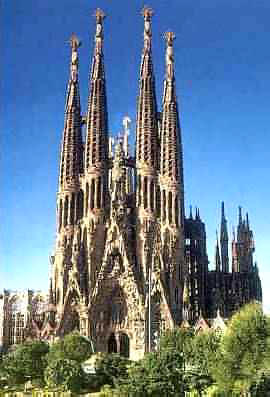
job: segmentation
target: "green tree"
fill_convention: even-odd
[[[184,355],[185,360],[189,360],[192,355],[192,342],[194,334],[191,328],[185,329],[187,328],[175,328],[172,330],[168,331],[164,334],[161,337],[159,345],[159,351],[171,350],[173,349]]]
[[[121,379],[125,379],[127,376],[127,368],[130,362],[127,358],[123,357],[116,353],[109,354],[104,354],[99,357],[96,361],[95,365],[96,375],[97,380],[100,386],[107,385],[111,386],[115,385],[117,380]]]
[[[81,367],[80,363],[74,360],[66,359],[59,358],[54,360],[49,363],[45,370],[45,380],[48,387],[58,387],[64,391],[79,392],[83,388],[84,384],[84,374]]]
[[[265,397],[269,395],[270,395],[270,368],[267,368],[260,370],[257,375],[257,378],[255,382],[251,387],[250,389],[252,397]]]
[[[218,359],[217,354],[220,342],[220,335],[210,330],[211,331],[205,331],[193,336],[192,340],[190,340],[190,347],[189,354],[187,358],[186,367],[186,374],[185,374],[187,382],[190,386],[190,390],[196,390],[200,396],[205,389],[215,382],[212,375],[213,369],[216,365]]]
[[[86,338],[82,336],[79,333],[75,332],[67,335],[63,338],[54,343],[50,348],[47,358],[48,363],[60,359],[60,358],[73,360],[81,363],[90,357],[92,353],[92,349],[91,342]]]
[[[118,395],[122,396],[137,397],[144,397],[149,396],[153,397],[170,396],[184,396],[184,393],[187,389],[184,380],[183,355],[177,350],[168,348],[157,352],[146,354],[144,358],[140,361],[132,364],[128,370],[128,377],[117,386]]]
[[[44,377],[44,370],[46,366],[46,361],[45,357],[49,350],[48,344],[44,342],[40,341],[34,341],[32,342],[26,342],[22,344],[17,346],[16,349],[4,356],[1,366],[1,371],[2,375],[6,378],[9,384],[21,384],[29,380],[36,380],[42,384]]]
[[[218,358],[217,352],[220,345],[221,335],[211,330],[202,332],[194,336],[191,342],[191,352],[189,356],[189,362],[191,366],[195,369],[199,370],[203,375],[211,377],[213,369],[216,365]]]
[[[270,349],[269,340],[269,327],[267,319],[262,310],[261,305],[254,303],[246,306],[233,316],[231,320],[228,328],[221,341],[218,359],[216,363],[216,368],[213,372],[220,389],[225,391],[228,395],[234,392],[243,395],[251,390],[252,385],[256,384],[256,380],[258,376],[259,371],[263,369],[269,362],[269,353]]]

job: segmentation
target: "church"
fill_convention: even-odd
[[[75,330],[92,340],[96,351],[117,352],[133,359],[140,359],[145,353],[154,349],[161,334],[166,330],[183,325],[195,326],[199,322],[211,323],[217,317],[227,319],[244,304],[253,300],[262,301],[262,293],[257,264],[253,262],[254,241],[248,218],[239,206],[239,222],[231,244],[232,259],[229,254],[229,239],[224,204],[222,202],[220,233],[216,241],[215,270],[210,270],[206,247],[206,230],[198,209],[185,216],[183,165],[180,119],[176,91],[174,40],[174,32],[165,32],[165,73],[162,109],[157,109],[152,51],[152,10],[146,6],[142,12],[144,24],[137,108],[135,156],[128,143],[130,119],[126,117],[123,121],[123,132],[117,137],[109,137],[103,43],[105,14],[99,9],[95,12],[96,28],[90,78],[87,112],[82,114],[80,101],[79,78],[79,39],[73,34],[70,40],[71,55],[61,148],[57,205],[57,233],[54,253],[51,257],[51,278],[48,295],[31,291],[22,294],[26,305],[19,305],[21,295],[7,290],[0,297],[0,345],[7,347],[28,338],[39,338],[51,341]]]

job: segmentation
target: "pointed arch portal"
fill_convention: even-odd
[[[128,335],[125,333],[120,333],[120,352],[119,350],[120,355],[124,357],[129,358],[130,354],[130,343]]]
[[[123,332],[119,332],[116,336],[115,333],[111,333],[108,339],[108,353],[118,353],[122,356],[128,358],[129,358],[130,354],[130,343],[129,338],[127,334]]]
[[[117,344],[116,340],[115,335],[116,334],[112,333],[109,338],[108,341],[108,353],[117,353]]]

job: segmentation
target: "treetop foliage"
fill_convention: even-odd
[[[50,362],[56,360],[60,358],[73,360],[79,363],[83,362],[89,358],[93,352],[91,342],[86,337],[82,336],[77,332],[67,334],[64,338],[60,339],[56,342],[51,345],[50,350],[47,356],[47,361]]]

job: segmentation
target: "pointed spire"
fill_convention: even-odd
[[[190,211],[189,218],[192,219],[193,219],[192,209],[192,205],[190,205]]]
[[[222,267],[222,271],[227,273],[228,271],[229,273],[229,264],[228,243],[228,238],[227,221],[225,215],[225,209],[224,202],[222,202],[221,209],[221,217],[220,238],[221,258]]]
[[[175,90],[174,66],[173,43],[175,36],[173,32],[168,32],[164,35],[166,43],[166,70],[164,84],[163,107],[161,129],[161,148],[160,171],[160,179],[163,186],[164,192],[169,191],[169,199],[171,194],[176,197],[173,210],[177,215],[177,219],[180,219],[179,223],[183,228],[184,222],[184,189],[183,166],[183,159],[181,137],[181,132],[179,118],[178,107]],[[171,205],[163,209],[163,213],[169,213]]]
[[[242,223],[242,207],[241,206],[237,207],[239,208],[239,227]]]
[[[151,49],[152,43],[152,37],[151,20],[153,15],[153,11],[150,7],[145,6],[142,11],[142,14],[144,18],[144,45],[143,49],[141,67],[140,74],[141,78],[144,77],[151,76],[153,72],[152,57]]]
[[[222,219],[225,219],[225,208],[224,201],[222,201]]]
[[[216,271],[219,272],[220,272],[221,268],[221,262],[219,246],[218,231],[216,231],[216,244],[215,257],[215,261]]]
[[[221,240],[224,241],[228,240],[227,222],[225,215],[225,206],[223,201],[222,200],[221,211],[221,230],[220,232],[221,236]]]
[[[78,69],[79,65],[78,56],[78,49],[81,44],[75,34],[72,34],[70,41],[71,53],[70,74],[67,91],[64,128],[62,142],[60,166],[60,172],[59,185],[63,188],[68,185],[69,186],[78,183],[79,174],[82,172],[82,163],[83,159],[82,148],[81,120],[80,96],[79,92]]]
[[[90,171],[92,167],[97,168],[106,168],[108,153],[108,124],[107,109],[106,90],[104,66],[103,51],[103,22],[105,15],[103,11],[98,8],[95,14],[96,22],[95,47],[94,51],[90,76],[90,80],[88,104],[86,127],[85,163],[85,169]]]
[[[178,111],[178,107],[176,99],[175,89],[174,66],[173,41],[175,38],[174,32],[168,32],[164,35],[166,43],[166,69],[164,85],[163,106],[163,112],[161,136],[161,174],[168,176],[173,179],[178,181],[183,185],[183,173],[182,166],[183,168],[182,153],[181,134]]]
[[[136,162],[138,168],[144,167],[147,172],[156,171],[158,165],[157,158],[158,127],[157,122],[157,109],[155,87],[155,81],[153,69],[152,54],[151,44],[152,38],[151,23],[153,12],[153,10],[147,7],[143,7],[142,13],[144,20],[144,44],[142,52],[140,72],[140,85],[138,101],[137,114],[136,143]]]
[[[95,45],[94,55],[93,59],[91,75],[91,79],[104,78],[104,65],[102,57],[103,57],[103,21],[105,17],[104,13],[101,9],[97,9],[94,15],[96,18],[96,24]]]
[[[249,216],[247,211],[246,216],[246,226],[249,231]]]
[[[240,242],[241,242],[243,238],[243,234],[244,222],[242,215],[242,208],[240,205],[238,208],[238,218],[237,235],[237,241]]]

